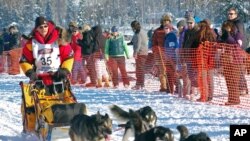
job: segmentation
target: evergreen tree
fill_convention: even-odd
[[[77,17],[75,16],[76,14],[76,7],[72,0],[67,0],[67,4],[66,15],[66,24],[67,24],[71,21],[76,21]]]
[[[52,6],[51,1],[48,1],[46,5],[45,14],[46,18],[49,20],[53,20],[52,17],[53,17],[52,14]]]
[[[87,10],[86,0],[80,0],[78,10],[77,21],[79,25],[84,25],[82,24],[87,23],[87,16],[88,18],[87,13],[86,9]]]
[[[0,25],[2,27],[6,27],[7,26],[9,21],[8,20],[8,14],[5,13],[8,13],[7,9],[4,5],[0,5],[0,12],[1,10],[0,15],[0,22],[1,20]]]

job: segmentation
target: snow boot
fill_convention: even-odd
[[[96,88],[98,88],[102,87],[102,79],[98,79],[97,82]]]
[[[104,78],[104,82],[105,80],[104,87],[110,87],[109,80],[109,78],[105,77]]]

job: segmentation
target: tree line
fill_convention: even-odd
[[[229,7],[234,6],[238,8],[241,17],[245,22],[249,22],[250,16],[250,0],[124,0],[55,0],[0,0],[0,27],[7,27],[10,23],[15,22],[19,24],[19,29],[24,30],[32,28],[34,25],[34,20],[38,15],[42,15],[54,21],[55,23],[66,27],[69,22],[73,20],[76,21],[81,25],[84,23],[88,23],[92,25],[100,24],[105,25],[121,25],[119,26],[128,25],[133,20],[137,20],[144,24],[159,24],[159,19],[161,15],[167,12],[172,14],[173,18],[182,17],[186,10],[192,10],[197,17],[204,18],[208,18],[215,23],[221,23],[226,17],[226,12]]]

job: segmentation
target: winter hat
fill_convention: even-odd
[[[161,22],[165,21],[169,21],[172,22],[172,19],[170,14],[164,14],[161,19]]]
[[[189,17],[188,19],[187,17],[187,23],[191,22],[195,23],[195,19],[193,17]]]
[[[118,30],[116,26],[114,26],[111,28],[111,32],[118,32]]]
[[[35,23],[35,28],[39,27],[40,25],[47,24],[47,20],[44,18],[46,17],[40,16],[36,18]]]
[[[187,18],[195,16],[194,15],[192,11],[189,10],[188,9],[185,13],[184,17]]]
[[[186,26],[186,21],[184,20],[180,20],[177,24],[177,28],[183,26],[183,27]]]
[[[76,27],[78,27],[77,23],[75,21],[71,21],[69,24],[69,26]]]
[[[14,29],[15,31],[16,27],[17,26],[13,26],[13,25],[9,27],[9,31],[12,29]]]

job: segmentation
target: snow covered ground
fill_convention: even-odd
[[[121,141],[124,130],[118,130],[117,124],[119,123],[110,113],[108,107],[112,104],[116,104],[127,109],[131,108],[136,109],[148,105],[152,107],[156,111],[158,118],[157,125],[168,127],[173,130],[176,141],[179,139],[179,134],[176,129],[176,126],[182,124],[186,125],[189,129],[191,133],[197,133],[201,131],[207,132],[213,141],[229,141],[229,124],[250,124],[250,114],[249,110],[230,107],[216,105],[196,102],[189,101],[181,99],[176,96],[166,94],[155,91],[134,91],[124,88],[120,85],[120,89],[108,89],[84,88],[77,86],[73,87],[73,91],[79,102],[84,102],[87,106],[90,114],[95,114],[98,110],[103,114],[108,113],[113,119],[113,128],[112,141]],[[35,140],[35,136],[31,134],[26,135],[22,134],[22,123],[20,109],[21,97],[21,93],[19,85],[19,81],[29,81],[24,75],[12,76],[2,74],[0,77],[0,140],[5,141],[13,141],[28,140],[32,141]],[[155,81],[151,80],[147,80],[148,84],[155,84]]]

